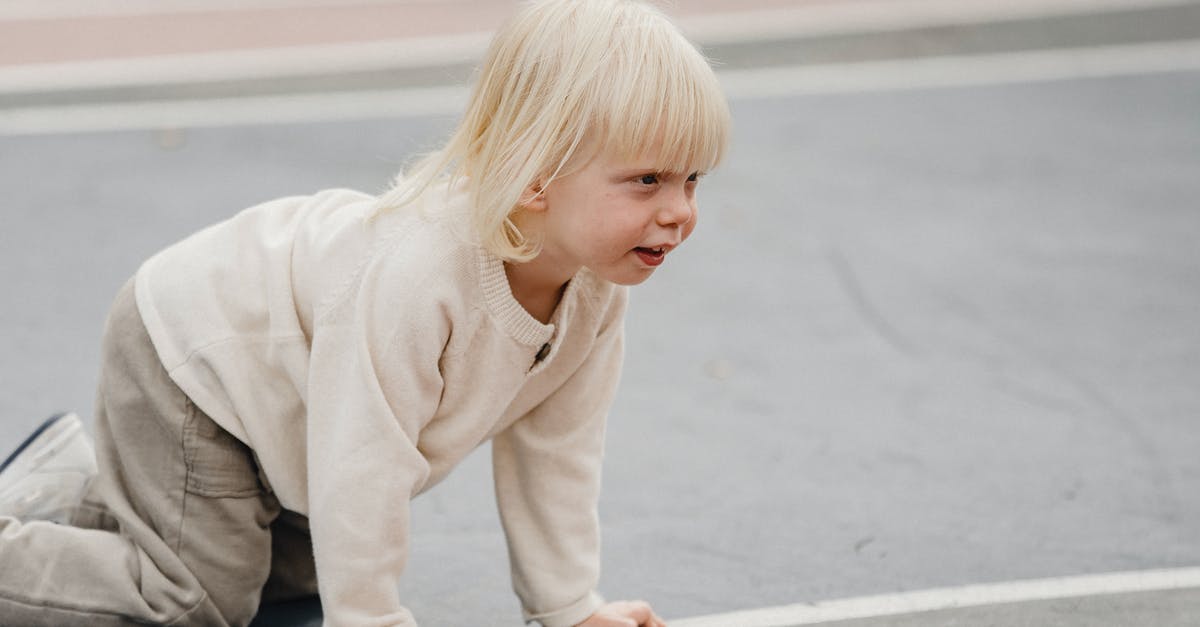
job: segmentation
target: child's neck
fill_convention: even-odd
[[[530,315],[543,324],[548,324],[552,318],[568,282],[573,274],[567,274],[559,269],[546,267],[546,263],[539,263],[540,257],[525,263],[505,263],[504,267],[512,294],[517,301]]]

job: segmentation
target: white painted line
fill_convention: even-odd
[[[483,57],[491,33],[470,33],[466,34],[374,42],[319,45],[119,59],[0,66],[0,93],[43,92],[140,85],[168,85],[266,78],[336,74],[349,72],[412,68],[472,62]]]
[[[978,606],[1128,593],[1200,588],[1200,568],[1175,569],[1124,572],[953,587],[816,602],[681,619],[670,620],[671,627],[787,627],[853,619],[891,616]]]
[[[967,56],[925,58],[828,65],[798,66],[727,71],[718,73],[731,100],[739,100],[860,92],[944,88],[1200,70],[1200,40],[1191,41]],[[395,118],[459,113],[466,100],[467,86],[441,87],[181,101],[67,105],[62,106],[0,109],[0,135],[59,133],[113,130],[310,122],[372,118]]]
[[[677,20],[682,29],[697,42],[708,45],[771,38],[795,38],[808,36],[881,32],[939,26],[947,26],[1097,13],[1196,4],[1188,0],[1007,0],[1003,2],[965,2],[961,0],[857,0],[850,2],[832,2],[777,9],[735,11],[684,16]]]
[[[731,99],[755,99],[805,95],[975,86],[1200,70],[1200,40],[1047,50],[981,55],[930,57],[838,64],[773,67],[720,72],[723,86]]]
[[[407,89],[185,101],[124,103],[100,105],[83,105],[0,110],[0,135],[71,133],[101,131],[203,127],[224,127],[267,124],[283,124],[380,118],[388,119],[450,114],[461,111],[465,105],[468,89],[464,86]]]

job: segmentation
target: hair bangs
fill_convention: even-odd
[[[599,149],[631,159],[650,159],[659,170],[682,173],[711,170],[719,164],[725,153],[729,136],[730,116],[726,100],[707,60],[661,13],[642,10],[636,14],[637,21],[617,31],[616,40],[611,43],[614,56],[593,85],[591,125]]]

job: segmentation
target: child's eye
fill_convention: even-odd
[[[694,172],[688,176],[687,181],[690,182],[697,182],[699,178],[699,172]]]
[[[645,185],[654,185],[659,182],[659,178],[657,174],[647,174],[640,177],[639,182]]]

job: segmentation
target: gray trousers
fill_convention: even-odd
[[[160,625],[247,625],[261,602],[315,595],[316,582],[306,518],[282,509],[260,477],[251,451],[196,407],[165,373],[137,310],[131,281],[120,291],[105,326],[95,418],[98,474],[69,526],[0,517],[0,625],[42,626],[155,624]]]

